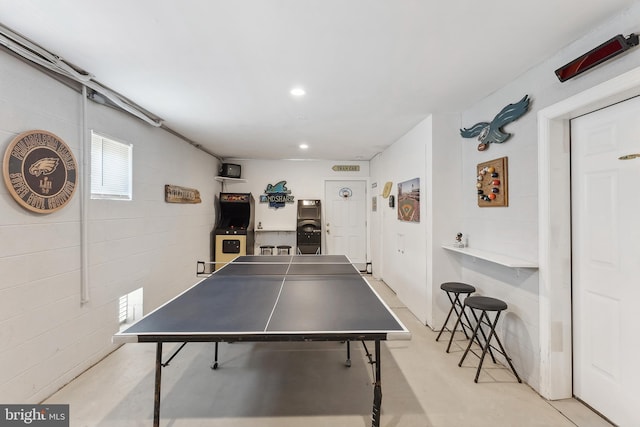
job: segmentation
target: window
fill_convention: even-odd
[[[119,298],[118,317],[120,325],[120,330],[122,330],[129,326],[138,320],[143,317],[143,288],[139,288],[127,294],[124,295]]]
[[[116,141],[92,131],[91,140],[91,199],[107,199],[128,200],[132,200],[132,145]]]

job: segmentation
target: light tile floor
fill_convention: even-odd
[[[161,425],[173,427],[211,426],[218,427],[369,426],[373,395],[371,383],[372,373],[360,344],[352,343],[352,368],[345,368],[345,344],[330,342],[307,343],[238,343],[221,345],[220,368],[215,371],[209,369],[214,348],[212,343],[191,343],[163,371]],[[447,338],[435,341],[436,333],[423,325],[405,308],[385,284],[368,278],[372,284],[412,332],[411,341],[387,341],[382,344],[382,373],[383,403],[381,427],[552,426],[602,427],[611,425],[574,399],[550,402],[542,398],[526,384],[519,384],[507,368],[486,362],[478,384],[473,382],[477,358],[469,357],[462,368],[457,367],[463,342],[448,355],[445,351]],[[70,403],[71,426],[111,427],[150,426],[152,421],[155,344],[126,344],[48,399],[45,403]],[[166,358],[175,346],[165,345]]]

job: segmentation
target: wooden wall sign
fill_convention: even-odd
[[[12,197],[23,207],[33,212],[40,213],[49,213],[59,210],[71,200],[77,186],[77,163],[70,149],[59,137],[47,131],[39,130],[31,130],[20,134],[10,143],[4,155],[3,164],[3,174],[5,183]]]
[[[358,165],[334,165],[333,167],[332,165],[332,170],[338,172],[359,172],[360,170],[360,166]]]
[[[507,157],[504,157],[478,164],[477,167],[477,181],[476,185],[477,189],[478,203],[478,207],[504,207],[508,206],[508,180]]]
[[[172,185],[165,185],[165,202],[170,203],[188,204],[192,204],[201,203],[200,192],[196,189],[183,187]]]

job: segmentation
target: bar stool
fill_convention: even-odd
[[[278,245],[277,248],[277,254],[280,255],[289,255],[290,253],[291,246],[289,245]]]
[[[466,298],[472,293],[476,291],[475,287],[468,284],[457,282],[446,282],[441,284],[440,288],[446,292],[447,296],[451,303],[451,306],[446,318],[436,339],[437,342],[444,331],[448,330],[451,334],[446,351],[448,354],[456,329],[460,323],[466,338],[469,339],[470,334],[468,334],[466,328],[468,328],[471,334],[472,328],[471,324],[463,308],[462,302],[460,299],[462,294]],[[456,321],[453,329],[449,329],[447,325],[453,312],[456,312]],[[466,324],[462,321],[462,317],[466,319]]]
[[[479,341],[478,333],[481,332],[484,338],[483,325],[489,328],[489,333],[481,347],[482,352],[474,381],[477,384],[485,355],[489,351],[495,364],[495,359],[491,352],[491,348],[499,352],[504,356],[517,379],[520,384],[522,382],[496,333],[495,329],[502,311],[507,309],[507,305],[504,301],[494,298],[483,296],[470,296],[464,300],[464,308],[469,307],[476,321],[476,325],[471,339],[458,365],[461,366],[469,351],[475,339]],[[491,338],[494,338],[499,347],[499,350],[491,345]],[[492,322],[488,313],[496,313]],[[476,312],[480,313],[479,317]]]
[[[260,251],[261,255],[273,255],[273,251],[274,247],[273,245],[261,245],[260,247],[261,253]]]

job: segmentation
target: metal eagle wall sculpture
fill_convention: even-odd
[[[460,130],[461,136],[465,138],[472,138],[477,136],[480,143],[477,147],[478,151],[485,151],[491,143],[502,143],[511,137],[512,134],[502,131],[502,127],[524,115],[528,110],[530,100],[527,94],[521,100],[514,104],[509,104],[500,111],[490,123],[486,122],[480,122],[469,128],[464,128]]]

